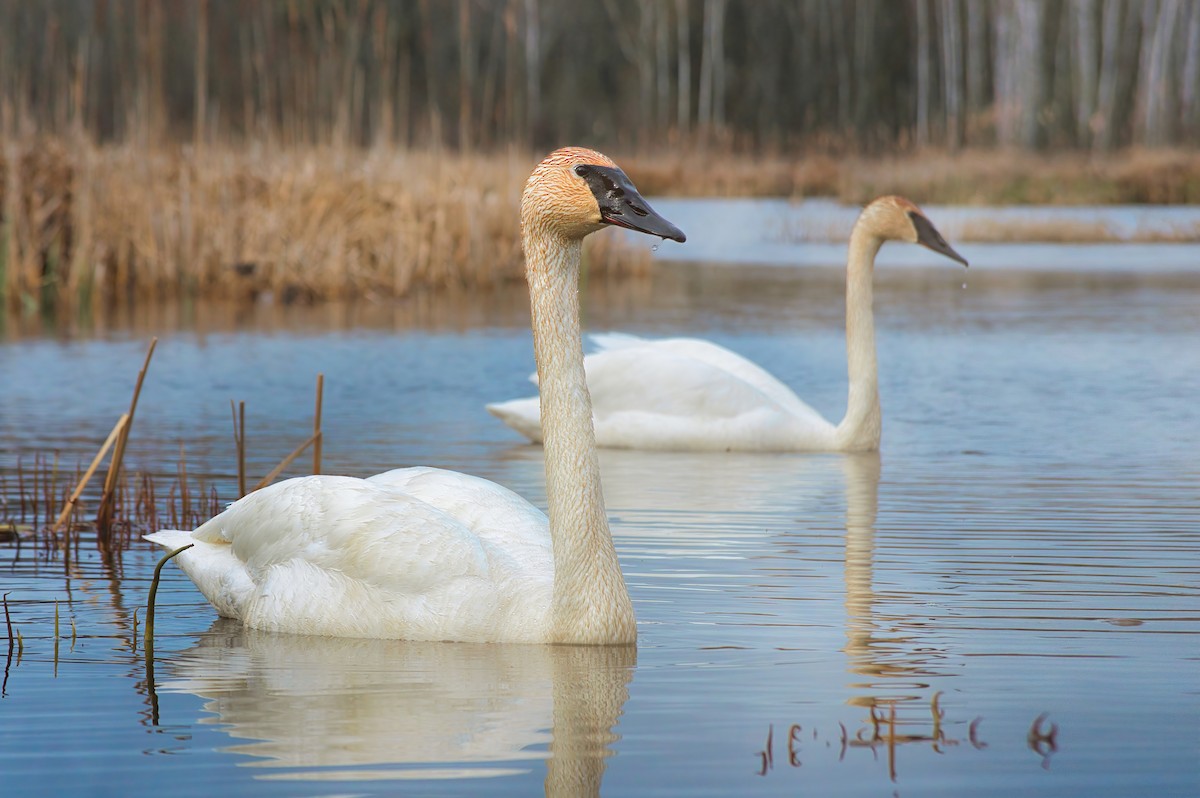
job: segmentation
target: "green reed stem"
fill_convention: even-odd
[[[147,611],[145,619],[145,637],[144,646],[148,657],[152,656],[153,638],[154,633],[155,601],[162,569],[167,562],[182,552],[192,547],[195,544],[187,544],[163,556],[159,561],[154,570],[147,603]]]

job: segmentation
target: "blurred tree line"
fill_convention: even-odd
[[[409,0],[0,0],[0,129],[8,135],[37,130],[140,143],[253,139],[275,144],[453,146],[466,150],[514,145],[542,148],[572,140],[619,147],[716,146],[744,150],[817,146],[832,150],[1009,145],[1027,149],[1188,145],[1200,134],[1200,2],[1184,0]]]

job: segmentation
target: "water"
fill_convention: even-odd
[[[1046,252],[1053,252],[1050,262],[1054,271],[1094,275],[1101,272],[1123,273],[1151,268],[1158,273],[1195,274],[1200,268],[1196,245],[1200,238],[1200,208],[1189,206],[974,207],[923,205],[923,210],[949,241],[963,251],[973,268],[999,269],[1008,272],[1044,272],[1048,263]],[[845,244],[859,209],[819,198],[795,202],[779,199],[654,199],[654,207],[688,232],[687,245],[664,242],[656,256],[662,260],[752,263],[780,267],[845,267]],[[918,247],[888,246],[881,251],[877,262],[883,267],[929,264],[930,256]],[[1057,240],[1065,243],[1053,245],[1027,242]]]
[[[104,558],[86,541],[69,565],[29,544],[0,546],[0,581],[25,650],[8,663],[0,706],[0,765],[6,795],[521,795],[794,795],[1195,795],[1200,793],[1200,354],[1200,276],[1154,267],[1086,274],[1057,268],[1056,248],[1042,247],[1039,267],[972,269],[968,292],[956,267],[928,258],[920,268],[880,269],[876,295],[885,430],[880,456],[603,453],[601,463],[612,527],[640,623],[637,651],[326,640],[255,633],[216,619],[186,579],[169,566],[160,593],[154,679],[149,679],[132,626],[158,552],[143,544]],[[145,314],[45,328],[9,318],[0,350],[0,471],[10,489],[17,455],[57,450],[63,464],[86,463],[126,403],[150,333],[160,336],[131,439],[131,465],[171,479],[184,441],[190,466],[229,496],[234,469],[229,398],[246,400],[250,475],[261,475],[310,432],[314,373],[325,373],[325,469],[358,475],[421,462],[493,477],[545,506],[541,455],[481,410],[484,402],[529,394],[532,357],[523,292],[382,306],[148,308]],[[661,265],[651,282],[589,286],[585,311],[589,329],[707,336],[767,366],[827,416],[840,417],[846,395],[840,280],[827,270]],[[63,617],[57,651],[52,636],[55,600]]]

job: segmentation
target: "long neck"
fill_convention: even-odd
[[[585,379],[579,313],[578,283],[582,241],[535,235],[526,239],[527,277],[530,289],[534,346],[539,382],[549,518],[555,569],[553,608],[554,640],[561,643],[596,644],[634,643],[637,639],[634,615],[608,526],[601,487],[590,398]]]
[[[872,450],[878,448],[881,435],[881,418],[873,314],[873,280],[874,260],[883,240],[859,220],[851,234],[847,269],[846,312],[846,328],[849,386],[847,413],[837,429],[837,435],[842,449],[855,450]]]

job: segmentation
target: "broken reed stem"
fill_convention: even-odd
[[[2,598],[5,617],[9,642],[10,655],[14,643],[13,630],[7,599],[10,592],[5,592]]]
[[[322,438],[321,427],[323,392],[323,373],[318,373],[317,378],[315,411],[314,422],[313,467],[312,474],[321,474]]]
[[[70,496],[50,531],[56,533],[71,513],[76,503],[97,469],[104,456],[117,438],[121,434],[129,420],[129,414],[122,414],[113,428],[106,440]]]
[[[188,520],[191,515],[190,496],[187,480],[187,471],[185,445],[181,440],[180,445],[180,457],[178,475],[180,487],[181,503],[181,516],[184,525],[188,525]]]
[[[139,372],[128,413],[128,419],[118,439],[106,478],[104,491],[97,517],[98,528],[106,535],[112,519],[114,496],[117,486],[119,474],[130,429],[132,425],[138,401],[148,367],[157,343],[157,337],[152,337],[142,368]]]
[[[239,401],[236,410],[232,398],[230,402],[233,419],[234,436],[237,456],[237,469],[238,499],[246,494],[245,465],[245,401]]]
[[[194,544],[187,544],[163,556],[159,561],[154,570],[147,603],[145,623],[144,647],[148,663],[153,658],[153,642],[156,595],[163,567],[170,560],[182,552],[194,546]]]
[[[318,433],[311,436],[286,457],[266,476],[252,489],[256,491],[272,483],[277,476],[292,463],[294,459],[304,452],[307,447],[315,443],[319,437]]]

